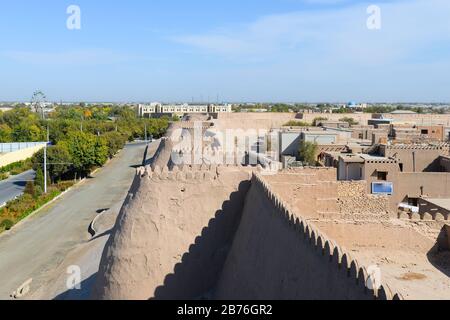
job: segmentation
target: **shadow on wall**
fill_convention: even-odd
[[[81,282],[80,286],[81,290],[75,289],[67,290],[67,291],[55,297],[53,300],[68,301],[76,301],[89,300],[91,291],[92,288],[95,283],[96,277],[97,274],[93,274],[88,278]]]
[[[224,202],[221,210],[217,211],[214,218],[209,221],[208,226],[203,229],[202,234],[195,239],[195,243],[190,246],[189,251],[183,255],[182,262],[176,265],[174,269],[174,273],[166,276],[163,286],[158,287],[152,300],[209,299],[217,283],[232,244],[233,239],[241,219],[246,196],[251,185],[251,181],[244,181],[239,186],[238,191],[232,193],[229,200]]]
[[[439,270],[450,278],[450,238],[449,240],[450,234],[450,226],[444,226],[439,235],[436,243],[434,247],[428,252],[427,257],[430,263]]]
[[[442,158],[438,157],[423,170],[423,172],[431,173],[436,172],[445,172],[445,168],[441,165],[441,159]]]

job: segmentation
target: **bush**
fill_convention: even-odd
[[[304,165],[314,166],[317,164],[316,157],[318,146],[316,143],[302,141],[301,140],[299,149],[300,161],[302,161]]]
[[[33,198],[36,194],[34,182],[30,181],[29,180],[26,184],[25,188],[24,193],[32,196]]]
[[[3,220],[0,224],[0,229],[3,229],[8,231],[9,230],[14,226],[14,222],[8,219]]]
[[[303,121],[289,121],[289,122],[284,125],[284,126],[289,127],[307,127],[311,126],[311,124]]]
[[[64,182],[59,182],[56,186],[59,191],[63,192],[67,190],[74,185],[74,182],[72,181],[62,181]]]
[[[317,127],[320,123],[320,122],[325,121],[329,120],[327,119],[329,118],[322,117],[318,117],[314,119],[313,122],[313,126]]]
[[[13,175],[16,175],[31,169],[32,168],[32,164],[31,159],[27,159],[27,160],[16,162],[0,168],[0,173],[9,173]]]
[[[358,125],[359,123],[354,119],[349,117],[345,117],[341,119],[338,121],[345,122],[349,123],[350,126]]]

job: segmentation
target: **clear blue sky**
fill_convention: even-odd
[[[29,100],[33,91],[41,88],[51,100],[78,101],[186,101],[204,99],[234,101],[393,101],[450,101],[450,0],[393,0],[389,1],[321,0],[91,0],[42,0],[38,1],[20,0],[10,1],[2,0],[0,8],[0,101]],[[66,8],[74,3],[81,8],[81,30],[71,31],[66,28]],[[366,26],[368,15],[366,11],[369,4],[377,4],[381,9],[381,30],[369,30]]]

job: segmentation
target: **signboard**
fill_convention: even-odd
[[[392,195],[394,192],[394,187],[393,183],[389,182],[376,182],[372,183],[372,194]]]

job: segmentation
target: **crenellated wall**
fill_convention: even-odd
[[[105,249],[93,293],[93,299],[136,299],[140,300],[153,299],[195,299],[207,297],[217,281],[239,222],[244,202],[250,183],[249,171],[215,166],[203,166],[196,168],[185,167],[180,170],[176,167],[171,172],[167,167],[161,168],[157,166],[153,169],[149,167],[139,168],[130,193],[122,209],[115,227]]]
[[[323,234],[310,222],[305,220],[279,197],[264,179],[277,176],[262,177],[262,168],[204,166],[176,168],[171,171],[166,167],[143,167],[138,169],[134,181],[103,255],[92,298],[97,299],[250,299],[254,300],[267,299],[401,299],[399,295],[395,296],[386,284],[376,290],[367,289],[370,279],[367,269],[342,248]],[[304,169],[306,180],[312,171],[324,178],[333,174],[331,170]]]
[[[361,300],[382,299],[393,299],[394,295],[385,283],[377,290],[371,290],[365,285],[371,282],[366,269],[335,243],[324,235],[314,226],[293,213],[264,180],[257,174],[253,174],[252,185],[247,197],[242,219],[214,296],[217,299],[263,300],[268,299],[354,299]],[[396,294],[395,299],[401,298]]]

